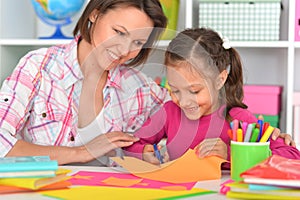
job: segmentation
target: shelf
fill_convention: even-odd
[[[295,48],[300,48],[300,40],[299,42],[295,42],[294,44]]]
[[[58,39],[60,40],[54,39],[1,39],[0,41],[0,45],[7,46],[47,46],[59,44],[65,44],[70,42],[72,40],[68,39]]]
[[[251,47],[260,48],[258,47],[265,48],[287,48],[289,46],[289,42],[287,41],[249,41],[234,41],[230,42],[231,46],[236,47],[247,48]]]
[[[72,40],[68,39],[1,39],[0,41],[0,45],[7,46],[47,46],[59,44],[66,44],[70,42]],[[260,48],[258,47],[266,48],[270,47],[271,48],[286,48],[290,45],[288,41],[266,41],[268,42],[262,41],[263,42],[257,41],[250,41],[252,42],[246,41],[247,42],[241,41],[232,41],[234,42],[230,42],[233,47],[250,48],[248,47]],[[159,46],[165,47],[169,45],[170,40],[161,40],[156,44]],[[300,42],[296,42],[297,43],[294,43],[295,47],[300,47]]]
[[[66,44],[70,42],[72,40],[68,39],[0,39],[0,45],[5,46],[49,46],[59,44]],[[161,40],[156,44],[159,46],[165,47],[169,45],[170,40]]]

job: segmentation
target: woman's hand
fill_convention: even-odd
[[[275,128],[273,132],[271,138],[273,139],[271,140],[276,140],[278,137],[283,138],[286,145],[296,147],[296,145],[292,138],[289,134],[285,133],[281,133],[280,129],[276,128]]]
[[[203,158],[207,156],[213,156],[211,155],[222,157],[220,158],[227,159],[227,145],[219,138],[209,138],[211,139],[206,139],[201,142],[195,149],[197,154],[199,158]]]
[[[152,164],[159,165],[160,163],[160,162],[156,156],[155,154],[153,145],[149,144],[145,145],[143,152],[143,160]],[[163,156],[162,154],[163,160],[164,163],[169,161],[169,156],[167,152],[165,152]],[[158,145],[158,150],[161,150],[162,147]]]
[[[83,159],[87,162],[104,155],[108,155],[112,152],[111,151],[117,148],[119,148],[126,147],[131,145],[135,142],[139,140],[140,139],[133,136],[133,135],[121,132],[108,132],[110,133],[103,134],[98,136],[84,146],[81,146],[81,149],[85,151]]]

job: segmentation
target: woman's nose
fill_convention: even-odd
[[[124,41],[120,44],[118,49],[119,49],[120,54],[123,56],[127,56],[131,50],[131,41],[127,40]]]

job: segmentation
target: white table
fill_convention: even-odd
[[[0,195],[0,199],[11,200],[21,199],[22,200],[53,200],[53,198],[44,196],[40,194],[32,192],[27,192],[29,193],[22,193],[10,194]],[[223,171],[222,174],[222,178],[217,180],[201,181],[196,183],[195,187],[205,189],[216,191],[218,192],[220,188],[221,183],[222,183],[230,178],[229,172],[227,171]],[[108,167],[83,166],[61,166],[64,168],[71,169],[73,174],[79,171],[110,172],[124,171],[125,173],[125,170],[118,168],[113,169]],[[226,199],[226,196],[218,193],[213,193],[215,194],[210,194],[197,196],[188,198],[189,199],[195,200],[204,199],[217,199],[219,200]],[[147,197],[144,198],[147,199]]]

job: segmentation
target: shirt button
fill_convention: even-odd
[[[75,140],[74,136],[71,136],[70,139],[70,141],[74,141]]]
[[[7,102],[8,100],[8,98],[5,98],[4,101]]]
[[[48,115],[46,113],[42,113],[42,117],[44,118]]]
[[[132,127],[132,129],[133,131],[136,127],[134,124]]]

